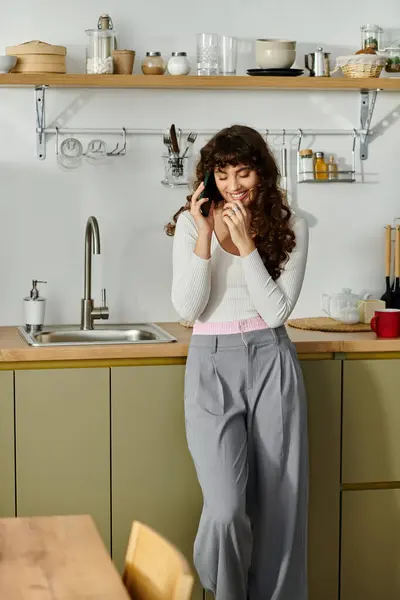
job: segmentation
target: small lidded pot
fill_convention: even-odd
[[[160,52],[146,52],[146,55],[142,62],[141,66],[143,74],[148,75],[164,75],[166,66],[164,60],[162,57]]]
[[[191,68],[191,64],[188,58],[186,52],[173,52],[167,64],[167,69],[169,74],[173,76],[180,76],[189,75]]]

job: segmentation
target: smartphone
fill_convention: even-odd
[[[203,191],[200,195],[199,199],[208,198],[208,201],[203,204],[200,208],[201,213],[204,217],[208,217],[211,207],[212,202],[215,198],[216,186],[215,179],[213,170],[206,173],[204,180],[204,186],[205,186]]]

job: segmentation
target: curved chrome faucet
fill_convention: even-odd
[[[85,257],[84,280],[84,297],[81,302],[81,330],[93,330],[93,321],[96,319],[109,319],[109,311],[106,305],[106,290],[102,288],[102,304],[100,308],[94,307],[94,302],[91,297],[92,259],[92,254],[100,254],[100,233],[97,219],[93,215],[87,219],[85,234]]]

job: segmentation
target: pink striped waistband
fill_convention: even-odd
[[[203,323],[199,322],[195,322],[193,329],[193,335],[216,335],[235,334],[266,329],[270,328],[260,316],[256,316],[245,320],[241,320],[225,322],[207,322]]]

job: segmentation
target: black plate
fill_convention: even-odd
[[[302,75],[305,71],[301,69],[279,69],[275,68],[273,69],[248,69],[247,71],[248,75],[255,76],[291,76],[293,77]]]

